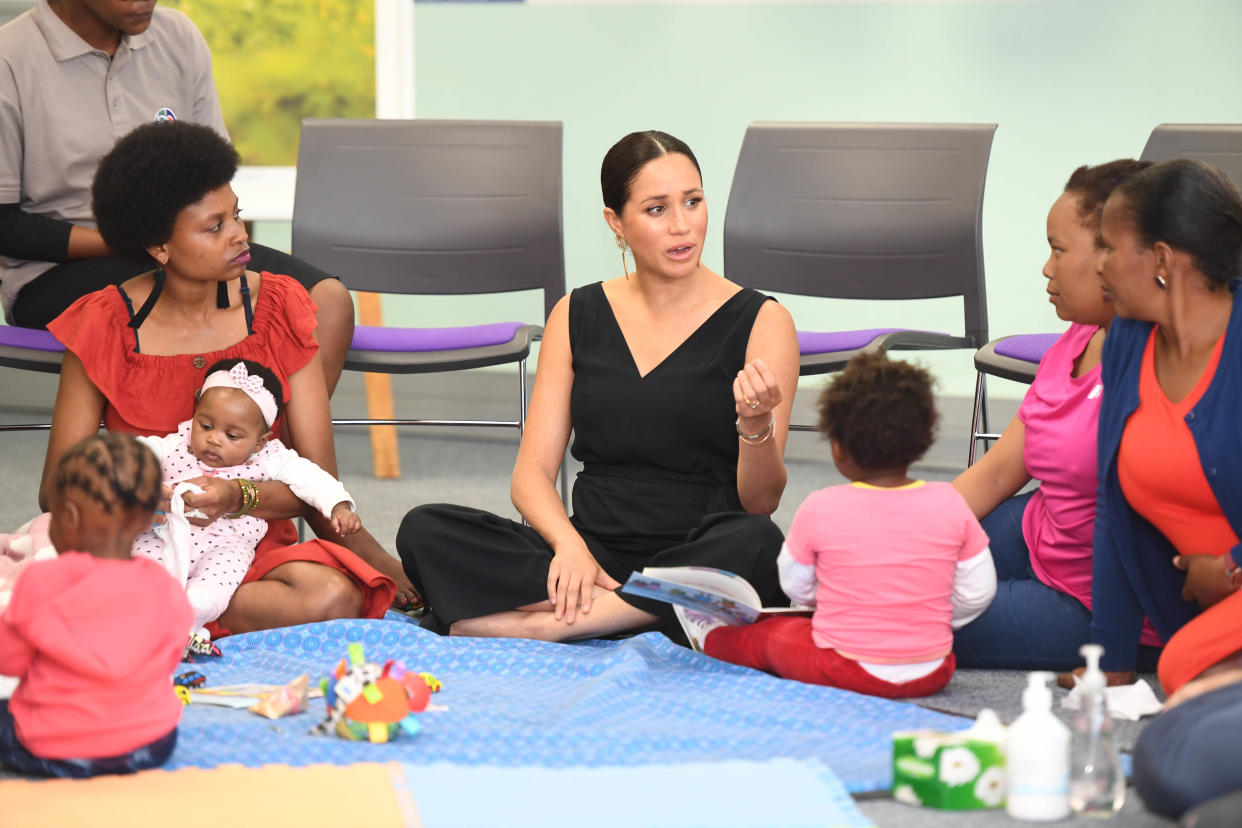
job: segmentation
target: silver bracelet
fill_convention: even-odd
[[[740,418],[738,418],[735,424],[739,438],[748,444],[755,445],[761,444],[770,438],[774,427],[774,414],[770,416],[768,424],[760,431],[752,435],[743,434],[740,430]]]

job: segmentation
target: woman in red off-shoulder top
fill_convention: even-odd
[[[287,276],[249,271],[247,238],[230,184],[238,159],[232,147],[209,128],[177,122],[146,124],[123,138],[101,163],[92,190],[98,226],[113,250],[152,261],[157,270],[81,298],[48,327],[66,346],[40,496],[45,504],[50,472],[68,446],[96,430],[101,419],[107,428],[141,434],[167,434],[192,415],[194,396],[208,366],[222,358],[250,358],[271,367],[284,384],[286,409],[281,424],[293,449],[334,474],[336,467],[328,398],[314,334],[316,306],[304,289]],[[398,593],[408,601],[414,593],[398,562],[363,531],[349,538],[349,548],[283,484],[263,481],[253,514],[273,522],[252,566],[214,632],[239,632],[341,617],[380,617]],[[243,509],[242,494],[234,481],[199,478],[204,494],[186,496],[185,503],[214,518]],[[321,539],[298,545],[290,518],[304,514]],[[229,306],[217,306],[217,284],[228,285]]]

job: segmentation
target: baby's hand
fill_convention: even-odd
[[[158,501],[153,515],[152,528],[156,527],[167,522],[166,513],[171,508],[170,501],[172,492],[172,488],[166,484],[162,484],[160,497]]]
[[[350,535],[358,532],[362,525],[359,517],[349,506],[347,502],[343,502],[336,505],[332,511],[332,525],[335,531],[342,535]]]

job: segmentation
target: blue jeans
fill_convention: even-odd
[[[1078,648],[1090,638],[1091,613],[1079,600],[1045,584],[1036,577],[1030,562],[1030,552],[1022,532],[1022,518],[1033,491],[1005,500],[980,522],[988,537],[997,573],[997,593],[989,608],[974,621],[954,633],[954,651],[960,668],[1008,669],[1065,671],[1084,664]],[[1140,647],[1139,671],[1154,672],[1159,654],[1159,648]]]
[[[1144,802],[1152,811],[1176,818],[1195,806],[1230,792],[1242,790],[1242,766],[1239,762],[1239,736],[1242,732],[1242,683],[1235,683],[1201,695],[1159,715],[1143,729],[1135,746],[1133,766],[1133,781]]]
[[[126,774],[162,766],[171,755],[176,744],[177,728],[153,742],[131,752],[111,757],[88,759],[44,759],[31,754],[17,739],[14,719],[8,708],[8,699],[0,700],[0,763],[19,773],[49,777],[84,778],[107,774]]]

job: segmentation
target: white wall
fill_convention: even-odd
[[[571,287],[616,275],[616,249],[602,219],[597,170],[605,150],[620,136],[635,129],[660,128],[688,141],[702,162],[712,219],[704,262],[720,269],[723,215],[736,156],[746,125],[753,120],[998,122],[985,197],[984,236],[992,336],[1063,328],[1046,302],[1040,269],[1046,256],[1045,213],[1074,166],[1139,154],[1152,127],[1163,122],[1242,122],[1242,3],[1220,0],[1062,0],[959,2],[828,2],[823,3],[615,4],[420,3],[415,6],[416,115],[429,118],[559,119],[565,123],[565,221],[567,280]],[[869,327],[899,321],[918,326],[960,328],[960,311],[950,300],[886,305],[787,300],[802,327]],[[483,315],[489,321],[513,316],[513,302],[472,303],[400,298],[385,305],[389,323],[449,324]],[[943,394],[969,395],[974,371],[964,351],[927,357],[941,378]],[[533,295],[523,311],[527,316],[540,312]]]

